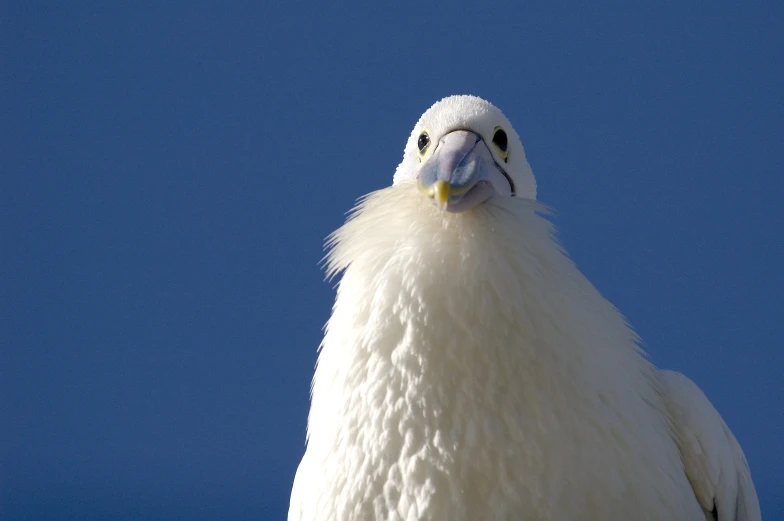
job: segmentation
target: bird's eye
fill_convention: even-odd
[[[508,140],[506,132],[500,127],[496,127],[493,136],[492,141],[495,146],[500,157],[506,162],[508,158]]]
[[[417,143],[418,150],[420,159],[424,156],[430,144],[430,138],[428,132],[425,130],[419,135]]]

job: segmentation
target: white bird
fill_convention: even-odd
[[[759,521],[758,500],[742,450],[718,413],[694,383],[678,373],[658,370],[646,359],[625,319],[580,273],[554,238],[554,230],[536,199],[536,185],[520,139],[504,115],[490,103],[472,96],[453,96],[434,104],[416,124],[390,187],[368,195],[329,240],[328,275],[344,272],[322,344],[313,383],[307,448],[294,480],[288,520],[293,521],[334,520],[544,520],[548,521],[673,520]]]

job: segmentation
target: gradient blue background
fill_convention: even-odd
[[[102,519],[284,519],[291,482],[303,449],[310,380],[323,325],[330,311],[334,291],[319,268],[323,238],[340,224],[358,196],[388,185],[414,122],[434,101],[452,93],[477,93],[501,107],[519,131],[538,179],[540,199],[554,207],[565,244],[587,277],[630,318],[656,364],[685,372],[703,388],[745,447],[767,520],[774,520],[784,507],[784,376],[782,291],[784,287],[784,105],[784,8],[781,3],[687,2],[630,8],[621,3],[526,3],[526,7],[417,3],[393,9],[242,2],[182,2],[153,7],[105,2],[4,5],[2,16],[1,126],[2,302],[0,381],[0,515],[7,520]]]

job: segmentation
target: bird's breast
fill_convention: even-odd
[[[549,224],[506,208],[467,220],[421,221],[419,212],[432,216],[431,210],[397,200],[391,223],[371,200],[361,214],[347,224],[332,255],[333,267],[345,261],[345,270],[324,339],[313,386],[308,449],[298,472],[292,502],[305,519],[520,519],[521,512],[531,519],[639,519],[641,506],[650,519],[670,519],[675,481],[668,472],[681,464],[647,378],[652,369],[640,355],[621,316],[584,279],[552,241]],[[367,232],[384,226],[382,235]]]

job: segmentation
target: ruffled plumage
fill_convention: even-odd
[[[717,485],[697,501],[688,473],[683,440],[675,424],[690,416],[687,408],[673,412],[673,395],[660,372],[648,362],[621,314],[585,279],[558,244],[545,207],[532,200],[497,197],[461,215],[441,211],[417,191],[414,179],[404,179],[363,199],[343,227],[330,236],[326,270],[330,277],[342,272],[333,313],[327,325],[313,384],[307,450],[298,470],[291,499],[289,520],[591,520],[709,520],[715,495],[734,493]],[[753,497],[748,516],[721,515],[720,520],[756,520]],[[706,400],[699,404],[704,417],[719,417]],[[730,465],[723,470],[744,472]]]

